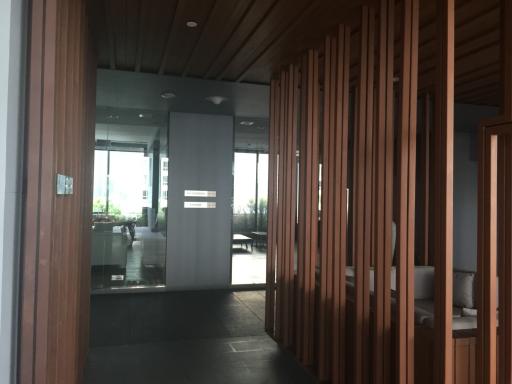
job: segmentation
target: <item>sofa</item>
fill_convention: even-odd
[[[460,271],[454,271],[453,278],[453,330],[460,330],[475,329],[477,326],[477,316],[475,288],[476,281],[474,272]],[[417,266],[415,269],[415,322],[417,326],[423,326],[429,328],[434,328],[434,267],[428,266]],[[391,274],[392,306],[396,304],[396,267],[392,267]],[[347,277],[347,289],[353,289],[354,283],[354,267],[347,267],[346,273]],[[370,269],[370,293],[372,294],[374,290],[374,270]]]
[[[131,243],[131,242],[127,234],[121,232],[119,228],[110,223],[97,223],[94,227],[92,232],[91,263],[91,267],[100,266],[117,266],[122,268],[126,267],[128,249]]]

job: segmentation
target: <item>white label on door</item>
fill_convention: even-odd
[[[184,192],[184,196],[189,197],[211,197],[215,198],[216,196],[216,191],[212,191],[194,190],[185,190]]]
[[[197,202],[185,201],[184,204],[184,208],[206,208],[204,209],[212,208],[216,208],[216,202]]]

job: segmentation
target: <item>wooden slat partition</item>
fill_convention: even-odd
[[[354,343],[354,384],[367,383],[369,379],[369,362],[368,357],[370,353],[369,345],[370,329],[370,283],[369,279],[371,250],[367,235],[371,233],[372,217],[372,198],[373,134],[374,70],[374,43],[375,13],[373,9],[363,5],[361,15],[361,34],[360,69],[358,84],[357,110],[356,114],[357,124],[355,129],[354,150],[354,215],[353,219],[354,235],[355,296]]]
[[[25,187],[24,224],[22,231],[22,256],[21,319],[19,357],[19,383],[73,384],[82,382],[88,341],[89,313],[90,231],[92,199],[95,105],[95,58],[89,37],[86,2],[81,0],[33,0],[30,21],[31,29],[28,89],[28,115],[25,160],[26,183]],[[74,194],[67,196],[56,196],[56,173],[66,174],[74,178]]]
[[[301,98],[300,151],[299,204],[298,261],[297,278],[296,339],[296,354],[305,366],[313,365],[314,343],[315,293],[315,279],[318,248],[318,236],[319,148],[319,57],[317,50],[310,50],[303,56],[301,70]]]
[[[394,20],[395,4],[394,0],[381,0],[379,16],[379,31],[377,111],[375,139],[375,203],[374,218],[375,222],[373,250],[375,265],[375,279],[373,337],[373,383],[385,384],[391,381],[391,282],[392,248],[393,198],[393,168],[394,138],[393,111],[394,105],[393,78],[394,56]]]
[[[416,130],[418,63],[418,36],[419,0],[404,0],[403,4],[402,37],[402,61],[400,75],[400,121],[398,137],[399,153],[398,176],[399,183],[398,198],[397,253],[397,315],[396,330],[397,340],[396,368],[397,383],[404,384],[414,382],[414,239],[415,192],[416,172]]]
[[[436,97],[435,155],[436,163],[436,172],[434,202],[435,210],[434,256],[435,276],[435,312],[434,337],[435,359],[434,363],[435,381],[441,383],[451,383],[453,374],[452,316],[453,296],[452,292],[453,258],[453,168],[454,146],[454,88],[455,0],[439,0],[437,4],[438,32],[437,38],[438,46],[438,61]]]

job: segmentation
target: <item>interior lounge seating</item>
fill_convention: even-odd
[[[458,271],[454,271],[453,298],[453,330],[476,330],[477,326],[477,314],[475,294],[476,286],[475,272]],[[415,291],[415,323],[416,327],[434,328],[434,267],[430,266],[416,266],[414,275]],[[347,267],[346,273],[347,277],[347,292],[353,292],[354,284],[354,267]],[[391,272],[391,284],[392,296],[396,295],[396,267],[392,267]],[[375,282],[375,271],[373,267],[370,271],[370,292],[373,297]],[[393,309],[396,304],[396,300],[392,299]]]
[[[123,233],[120,228],[115,226],[111,223],[96,223],[92,232],[92,241],[91,264],[92,267],[103,266],[113,266],[122,268],[126,268],[126,264],[128,249],[131,244],[128,233]]]

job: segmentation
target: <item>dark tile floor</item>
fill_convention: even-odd
[[[114,295],[92,296],[91,311],[91,344],[86,375],[86,384],[186,384],[289,384],[315,383],[313,377],[299,366],[291,354],[280,349],[273,340],[266,335],[263,329],[264,307],[264,292],[240,292],[210,291],[206,292],[120,294]]]

